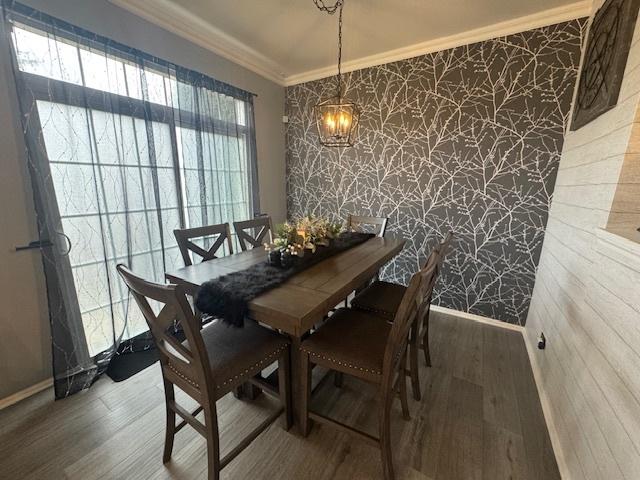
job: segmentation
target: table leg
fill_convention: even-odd
[[[300,429],[301,423],[301,406],[303,393],[301,387],[302,374],[301,369],[301,353],[300,349],[301,341],[301,337],[290,336],[291,344],[291,352],[290,359],[291,363],[290,368],[291,381],[292,399],[293,419],[295,431],[299,434],[302,434]]]
[[[292,406],[293,413],[292,415],[294,431],[300,433],[300,421],[302,394],[301,385],[301,377],[302,373],[300,368],[301,360],[301,354],[300,350],[301,338],[290,335],[291,345],[290,366],[291,384]],[[253,400],[261,394],[263,390],[248,382],[243,384],[234,391],[234,395],[238,398],[246,400]]]

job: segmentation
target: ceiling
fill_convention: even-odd
[[[335,74],[337,54],[337,14],[332,16],[319,11],[310,0],[109,0],[114,3],[283,85],[290,85]],[[420,0],[345,0],[343,35],[343,65],[349,70],[385,63],[426,53],[584,16],[590,13],[592,0]],[[325,0],[325,4],[333,4],[336,0]]]

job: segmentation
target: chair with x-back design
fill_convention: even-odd
[[[247,321],[244,328],[230,328],[221,322],[214,322],[201,329],[188,302],[183,287],[176,285],[164,285],[152,283],[137,276],[125,266],[120,264],[117,269],[145,317],[157,348],[164,385],[166,412],[166,430],[163,463],[169,462],[172,454],[175,434],[188,424],[207,440],[208,480],[220,480],[220,470],[226,466],[283,413],[283,427],[289,430],[292,420],[289,365],[290,361],[290,341],[272,330],[262,327],[255,322]],[[280,406],[241,440],[222,458],[220,454],[219,428],[216,402],[241,384],[248,381],[260,386],[264,392],[279,399]],[[277,362],[278,368],[277,387],[256,377],[262,370]],[[189,411],[178,403],[175,393],[176,386],[199,404],[194,411]],[[167,332],[177,323],[184,331],[186,339],[182,343]],[[232,436],[233,423],[227,429]],[[203,420],[197,418],[202,412]]]
[[[241,221],[233,223],[240,247],[242,251],[246,251],[249,243],[252,248],[261,246],[265,241],[266,236],[271,242],[273,229],[272,224],[271,217],[267,216],[263,216],[251,220]]]
[[[230,228],[228,223],[192,228],[174,230],[174,234],[184,261],[186,267],[193,264],[190,254],[191,252],[201,257],[202,261],[206,261],[218,258],[218,252],[226,241],[229,255],[233,253]],[[214,240],[212,244],[208,249],[196,244],[191,240],[206,237],[213,237],[217,236]]]

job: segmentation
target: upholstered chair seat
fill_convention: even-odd
[[[315,333],[302,343],[302,351],[308,354],[312,362],[327,368],[370,381],[374,383],[379,383],[381,379],[385,349],[391,329],[391,325],[382,319],[360,311],[342,308],[337,310]]]
[[[398,309],[406,290],[406,286],[383,281],[376,281],[368,286],[355,297],[351,302],[351,307],[364,311],[373,313],[389,321],[392,321]]]
[[[243,328],[231,327],[220,321],[215,321],[204,327],[201,332],[203,341],[209,361],[212,377],[216,386],[216,397],[220,398],[240,384],[258,373],[277,360],[289,346],[289,340],[273,331],[260,326],[255,322],[247,320]],[[188,340],[182,343],[189,349]]]

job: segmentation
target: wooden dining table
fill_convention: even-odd
[[[363,243],[330,257],[295,275],[282,284],[255,297],[249,304],[249,314],[252,319],[287,334],[292,341],[291,364],[294,422],[299,425],[298,417],[300,410],[300,344],[303,336],[324,319],[326,315],[351,293],[375,275],[381,267],[400,253],[406,240],[383,237],[374,237]],[[266,252],[262,247],[166,272],[166,279],[170,282],[183,286],[188,294],[196,295],[201,285],[205,282],[233,272],[239,271],[257,263],[266,261]]]

